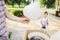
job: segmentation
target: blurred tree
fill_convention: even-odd
[[[6,4],[8,1],[8,0],[4,0]]]
[[[19,6],[20,9],[21,0],[17,0],[17,3]]]
[[[12,0],[12,7],[14,7],[14,0]]]
[[[23,5],[28,5],[30,3],[29,0],[25,1],[27,0],[5,0],[5,3],[9,5],[12,5],[13,8],[15,3],[16,4],[20,7],[20,5],[25,4]]]
[[[27,5],[31,3],[30,2],[29,0],[27,1]],[[35,0],[33,0],[33,1],[34,1]]]
[[[48,8],[55,8],[55,0],[40,0],[41,5],[43,5]]]
[[[28,0],[22,0],[22,4],[23,2],[26,6],[27,5],[31,2]]]
[[[7,4],[12,5],[12,0],[8,0],[7,3]]]

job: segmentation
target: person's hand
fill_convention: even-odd
[[[21,22],[24,23],[29,23],[30,20],[27,18],[26,18]]]

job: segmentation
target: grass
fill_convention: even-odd
[[[18,10],[19,9],[15,10],[17,9],[8,9],[8,12],[14,13],[14,12]],[[21,10],[23,9],[19,10],[19,11],[23,11]]]
[[[9,12],[13,13],[14,12],[17,10],[22,11],[25,6],[26,5],[20,5],[20,9],[18,5],[14,5],[14,7],[11,6],[13,5],[7,5],[6,3],[6,6]]]
[[[11,6],[13,5],[8,5],[6,4],[8,8],[19,8],[19,6],[18,5],[14,5],[14,7]],[[24,8],[26,6],[24,5],[20,5],[20,8]]]
[[[18,17],[23,15],[23,10],[22,9],[20,10],[16,9],[18,10],[14,9],[9,9],[8,11],[14,15]]]
[[[23,8],[26,6],[24,5],[20,5],[20,9],[18,5],[14,5],[14,7],[11,6],[13,5],[7,5],[6,3],[6,6],[8,10],[8,12],[9,12],[16,16],[22,16],[23,14]]]

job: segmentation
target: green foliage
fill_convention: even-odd
[[[12,5],[12,4],[16,4],[20,5],[22,3],[26,4],[26,5],[30,3],[29,0],[26,2],[26,0],[5,0],[6,3]]]
[[[25,5],[24,6],[29,4],[30,3],[29,0],[28,1],[24,0],[5,0],[5,2],[7,5],[11,5],[14,9],[15,5],[19,5],[18,6],[20,9],[21,5]]]
[[[15,10],[11,9],[13,10],[7,10],[12,13],[14,13],[12,14],[18,17],[23,15],[23,10]]]
[[[11,9],[7,11],[11,12],[12,14],[16,11],[12,9]]]
[[[18,17],[23,15],[23,11],[17,10],[14,12],[14,15]]]
[[[44,6],[48,8],[55,8],[55,0],[40,0],[41,7],[42,6]]]
[[[9,32],[8,37],[11,38],[12,32]]]
[[[12,4],[12,0],[8,0],[6,3],[11,5]]]

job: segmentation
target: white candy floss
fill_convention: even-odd
[[[32,3],[25,7],[24,6],[23,13],[27,18],[31,19],[36,20],[40,18],[42,14],[42,10],[40,8],[40,3],[39,2],[35,2],[33,3],[32,1]]]

